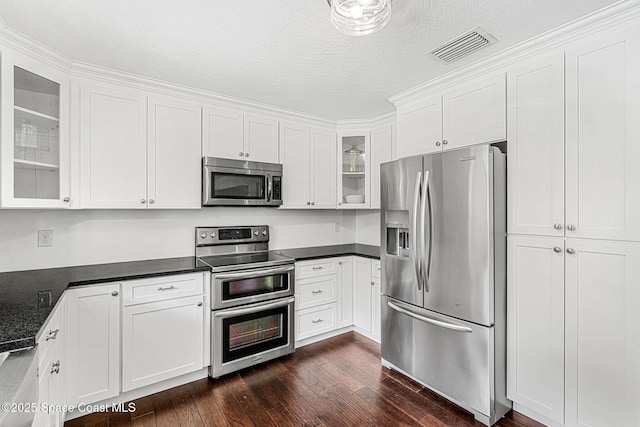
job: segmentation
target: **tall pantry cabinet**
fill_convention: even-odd
[[[640,138],[640,30],[632,29],[603,32],[567,46],[564,51],[512,69],[507,75],[509,167],[508,192],[509,207],[508,224],[508,397],[514,401],[516,409],[529,410],[551,423],[570,426],[602,425],[637,426],[640,422],[640,313],[636,307],[640,299]]]

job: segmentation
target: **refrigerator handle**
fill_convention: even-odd
[[[394,310],[407,315],[415,319],[423,322],[432,324],[437,326],[456,331],[461,332],[471,333],[472,329],[468,327],[450,323],[418,315],[410,311],[396,305],[389,301],[387,301],[388,306]]]
[[[420,223],[421,247],[422,256],[421,261],[423,264],[421,268],[424,276],[424,283],[425,291],[429,292],[431,262],[432,254],[433,228],[433,221],[431,201],[431,197],[429,175],[429,171],[424,171],[424,182],[423,186],[424,194],[421,201],[421,212],[422,218]],[[428,248],[426,242],[425,235],[426,207],[428,203],[429,210],[429,241]],[[426,267],[424,264],[426,261]]]
[[[418,171],[416,178],[415,190],[414,193],[413,208],[414,218],[412,230],[413,238],[413,242],[410,243],[411,256],[413,260],[416,273],[418,290],[422,291],[422,275],[420,258],[419,247],[420,249],[419,236],[419,229],[418,225],[420,221],[420,212],[419,208],[420,204],[420,200],[422,197],[422,172]]]

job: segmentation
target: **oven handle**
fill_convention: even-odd
[[[226,280],[230,280],[240,278],[251,278],[258,277],[266,275],[270,275],[283,273],[287,273],[294,270],[296,268],[293,266],[288,266],[284,267],[259,270],[247,270],[240,272],[235,273],[219,274],[214,274],[214,279],[223,281]]]
[[[253,313],[264,310],[285,306],[295,301],[295,298],[289,298],[289,299],[272,303],[254,306],[230,311],[226,310],[218,312],[214,312],[214,317],[224,318],[227,317],[231,317],[246,314]]]

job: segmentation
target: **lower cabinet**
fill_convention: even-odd
[[[571,426],[640,426],[640,312],[637,308],[640,297],[640,244],[607,241],[526,236],[508,236],[508,397],[518,404],[560,424]]]
[[[379,342],[381,326],[380,323],[380,282],[379,261],[359,257],[355,257],[354,268],[354,323],[356,330],[366,336]]]

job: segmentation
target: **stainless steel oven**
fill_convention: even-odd
[[[202,173],[202,206],[271,206],[276,207],[282,204],[282,165],[280,164],[234,160],[209,157],[204,157]]]
[[[242,227],[196,227],[196,254],[198,261],[210,267],[212,271],[211,290],[211,340],[212,344],[210,374],[214,378],[294,352],[295,343],[294,318],[294,271],[294,260],[268,251],[269,226],[246,226]]]

